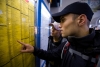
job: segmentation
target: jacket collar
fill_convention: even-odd
[[[91,45],[93,40],[95,36],[95,30],[93,29],[91,29],[89,30],[90,34],[84,37],[80,38],[72,37],[68,37],[68,41],[70,42],[72,46],[75,46],[86,47]]]

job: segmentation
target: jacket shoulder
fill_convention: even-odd
[[[95,38],[94,39],[96,46],[99,46],[100,48],[100,30],[95,30]]]
[[[100,30],[95,30],[95,36],[98,37],[100,37]],[[99,38],[99,39],[100,39],[100,38]]]

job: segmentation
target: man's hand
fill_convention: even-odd
[[[26,44],[20,41],[16,41],[22,45],[21,53],[22,52],[23,53],[30,53],[34,52],[34,47],[32,45]]]

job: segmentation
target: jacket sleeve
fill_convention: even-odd
[[[50,61],[54,61],[61,60],[61,54],[63,47],[64,46],[66,42],[63,42],[62,44],[57,47],[57,48],[52,50],[46,51],[45,50],[34,47],[34,51],[33,54],[41,59]]]
[[[50,46],[50,39],[48,37],[48,43],[47,52],[49,50]],[[47,61],[46,59],[46,67],[48,67],[49,63],[48,59]]]

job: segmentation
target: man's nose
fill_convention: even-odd
[[[62,27],[60,23],[59,28],[61,28]]]

